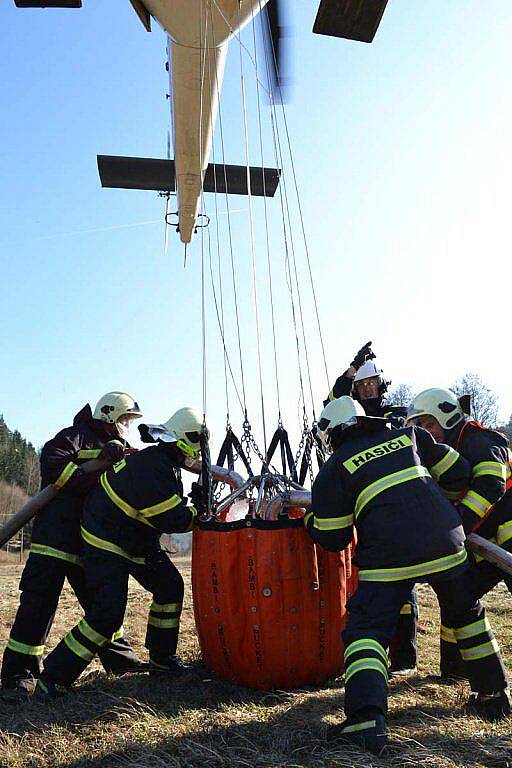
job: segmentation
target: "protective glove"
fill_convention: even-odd
[[[368,341],[356,354],[351,364],[356,370],[362,366],[367,360],[374,359],[375,355],[371,349],[372,341]]]
[[[99,456],[100,459],[107,461],[112,464],[116,463],[120,461],[124,458],[124,445],[118,440],[111,440],[106,443],[103,447]]]
[[[201,484],[197,482],[193,482],[190,491],[189,496],[193,504],[199,512],[200,508],[203,509],[205,508],[204,499],[203,488]]]

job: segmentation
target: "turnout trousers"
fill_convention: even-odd
[[[391,670],[414,669],[417,664],[417,631],[419,611],[416,589],[414,587],[408,596],[406,601],[401,608],[395,632],[389,646],[389,657]]]
[[[92,594],[92,600],[83,618],[64,638],[44,661],[43,681],[46,677],[54,683],[68,687],[78,678],[96,654],[100,653],[123,622],[128,592],[128,579],[130,575],[154,597],[149,613],[145,643],[152,660],[166,659],[176,651],[184,590],[184,585],[182,577],[165,552],[157,550],[145,558],[128,558],[84,544],[84,564],[87,586]]]
[[[441,609],[440,646],[440,671],[442,677],[465,677],[466,673],[457,644],[453,629],[448,618]],[[478,535],[495,542],[506,550],[512,553],[512,505],[508,499],[503,500],[496,509],[494,515],[487,520],[475,531]],[[473,589],[473,596],[479,600],[489,592],[498,584],[503,581],[512,596],[512,576],[486,561],[480,558],[475,558],[472,567]]]
[[[41,660],[47,637],[51,628],[66,578],[85,612],[91,604],[91,596],[87,586],[83,567],[79,556],[58,552],[62,557],[45,555],[31,552],[24,569],[20,583],[20,603],[3,657],[1,676],[1,682],[4,687],[13,687],[19,678],[39,677]],[[132,667],[138,660],[128,643],[122,638],[121,623],[114,639],[101,649],[100,659],[106,671],[116,673]],[[62,558],[66,554],[66,559]]]
[[[347,627],[343,633],[345,649],[345,712],[348,718],[357,720],[357,712],[367,707],[377,708],[385,715],[387,711],[388,647],[394,632],[401,608],[413,585],[410,581],[403,582],[360,582],[356,592],[347,605],[349,616]],[[472,689],[479,693],[490,693],[503,690],[507,687],[505,671],[498,646],[486,617],[484,607],[473,597],[471,574],[467,570],[431,584],[438,598],[441,609],[450,620]]]

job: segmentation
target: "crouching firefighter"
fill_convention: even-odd
[[[471,476],[462,493],[451,495],[461,516],[466,533],[473,531],[512,553],[512,503],[511,452],[506,438],[500,433],[484,427],[469,418],[456,395],[448,389],[431,388],[417,395],[410,407],[407,422],[417,424],[428,430],[437,441],[449,444],[464,456],[471,465]],[[441,678],[448,680],[464,676],[464,668],[452,627],[445,616],[441,615],[440,654],[440,664]],[[502,580],[512,594],[512,577],[476,555],[473,572],[474,594],[479,600]]]
[[[44,669],[36,690],[39,696],[54,698],[68,689],[122,624],[127,602],[128,578],[131,574],[153,597],[149,613],[145,643],[149,651],[150,667],[157,671],[178,672],[183,666],[176,654],[184,588],[183,578],[159,544],[161,533],[179,533],[191,530],[198,508],[187,503],[180,477],[180,469],[187,457],[199,458],[202,423],[202,417],[191,408],[181,408],[163,425],[141,425],[139,429],[143,441],[155,444],[127,457],[101,476],[100,485],[89,495],[84,506],[82,533],[84,545],[84,567],[88,586],[93,594],[92,602],[84,617],[64,638],[44,662]]]
[[[477,694],[474,705],[482,715],[501,716],[510,710],[505,669],[483,607],[472,595],[464,532],[459,514],[442,493],[439,485],[454,493],[467,485],[470,471],[468,463],[452,448],[435,442],[427,431],[415,426],[391,430],[387,419],[367,417],[359,404],[348,397],[343,397],[324,408],[319,424],[324,440],[333,453],[316,478],[312,491],[312,506],[305,523],[314,540],[328,550],[341,551],[351,540],[356,527],[358,539],[355,563],[359,568],[359,586],[347,605],[349,617],[343,636],[345,651],[345,704],[346,722],[333,730],[333,737],[356,743],[376,753],[384,748],[386,741],[388,658],[387,651],[405,598],[416,581],[431,584],[454,631],[457,642],[466,660],[471,687]],[[487,706],[490,699],[500,701],[501,709]]]
[[[109,392],[99,400],[93,412],[88,404],[74,418],[73,425],[62,430],[43,447],[40,460],[42,488],[52,484],[59,488],[59,494],[36,516],[33,528],[30,554],[22,575],[20,586],[21,593],[20,604],[4,654],[1,675],[3,697],[19,693],[26,694],[32,692],[40,671],[40,661],[66,578],[85,611],[90,601],[82,565],[82,543],[80,533],[80,520],[85,496],[97,484],[99,472],[86,474],[81,468],[82,464],[96,458],[112,464],[123,459],[130,422],[142,416],[139,406],[130,395],[120,392]],[[103,648],[100,657],[106,672],[120,673],[140,667],[140,663],[119,630],[119,635]]]
[[[324,402],[324,406],[336,399],[345,395],[350,395],[361,404],[367,416],[388,417],[395,426],[402,426],[407,415],[407,408],[394,405],[386,400],[386,394],[391,382],[385,379],[383,372],[375,362],[375,355],[371,348],[373,342],[369,341],[358,351],[347,370],[338,377],[328,397]],[[401,610],[395,634],[390,644],[389,652],[392,672],[399,675],[411,675],[417,672],[417,628],[419,611],[416,592],[414,588],[406,598]]]

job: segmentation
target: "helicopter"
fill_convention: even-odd
[[[268,33],[273,53],[271,60],[271,77],[279,90],[281,86],[282,48],[280,41],[283,0],[143,0],[128,0],[148,33],[154,19],[168,35],[168,67],[171,80],[171,119],[175,159],[160,159],[98,155],[98,167],[102,187],[153,190],[168,195],[176,190],[178,203],[178,231],[183,244],[189,244],[196,228],[202,192],[224,192],[231,194],[273,197],[279,184],[280,170],[276,168],[251,167],[209,163],[229,42],[261,11],[268,14]],[[368,42],[373,40],[388,0],[321,0],[313,28],[314,33]],[[18,8],[54,8],[81,9],[83,0],[14,0]]]

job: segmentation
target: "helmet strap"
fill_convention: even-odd
[[[182,453],[189,457],[196,459],[199,455],[199,451],[189,446],[186,442],[182,440],[178,440],[175,445],[179,448]]]

